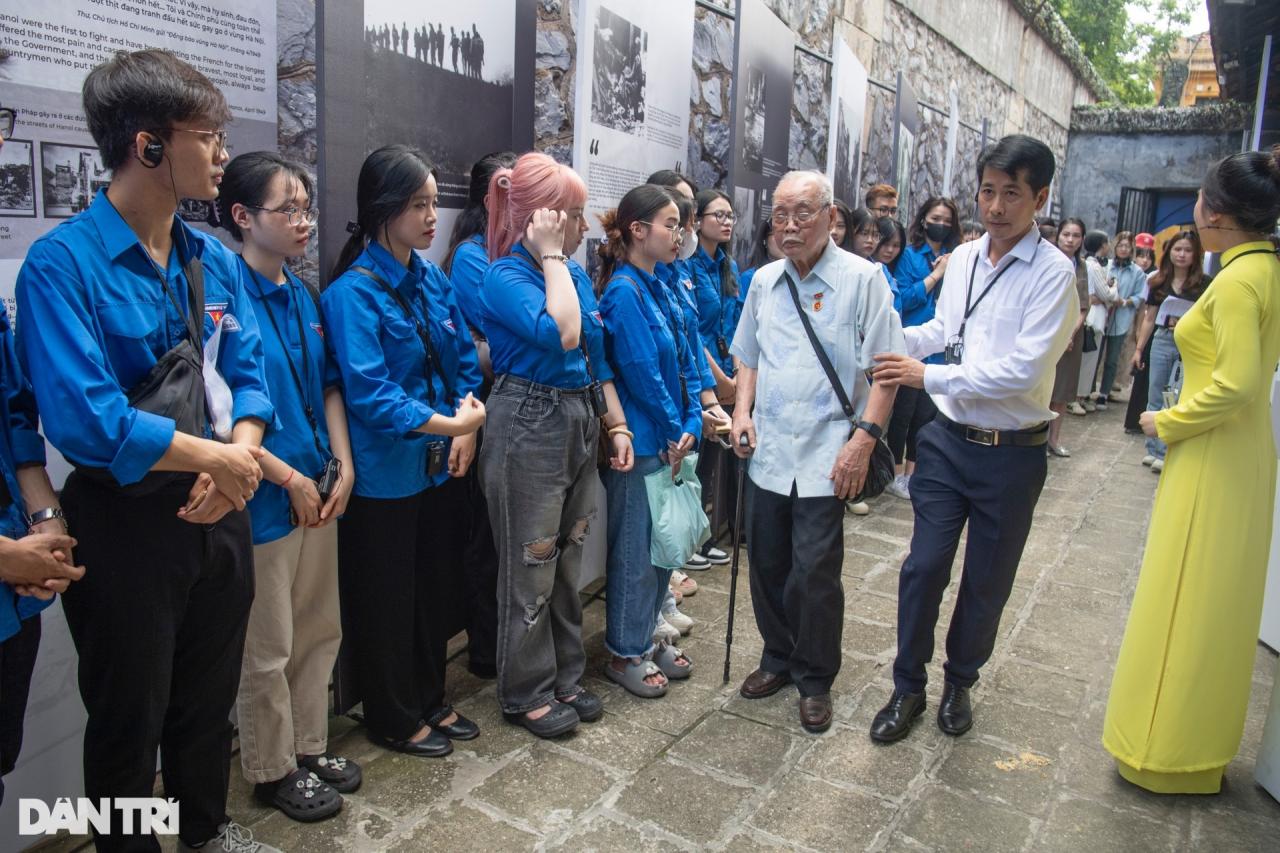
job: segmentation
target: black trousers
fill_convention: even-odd
[[[376,499],[353,495],[339,527],[339,578],[344,630],[344,653],[350,655],[368,729],[376,735],[395,740],[408,739],[445,709],[446,646],[463,603],[462,555],[469,514],[465,479],[449,479],[445,483],[406,498]]]
[[[921,389],[900,386],[895,399],[886,436],[886,442],[894,457],[895,463],[902,464],[905,460],[915,462],[917,458],[917,444],[919,431],[936,416],[937,409],[928,393]]]
[[[918,693],[926,687],[926,665],[933,657],[935,627],[962,531],[968,522],[968,539],[956,607],[947,635],[945,680],[965,688],[973,685],[993,650],[1003,609],[1008,599],[1047,471],[1045,447],[989,447],[972,443],[935,421],[920,431],[917,467],[910,483],[915,518],[911,549],[900,573],[898,615],[898,651],[893,674],[897,690]]]
[[[41,635],[41,616],[37,614],[22,621],[18,632],[0,643],[0,802],[4,801],[3,777],[15,768],[21,750],[24,722],[30,686]]]
[[[844,503],[834,497],[797,498],[794,484],[789,496],[759,488],[747,478],[746,532],[750,572],[750,585],[756,621],[765,644],[759,667],[770,673],[789,673],[803,697],[827,694],[840,668],[844,602],[842,582]]]
[[[1154,333],[1144,348],[1142,355],[1142,369],[1132,372],[1133,380],[1129,395],[1125,418],[1124,427],[1127,431],[1141,432],[1140,417],[1146,409],[1149,393],[1149,365],[1152,343],[1154,339]]]
[[[181,802],[181,839],[194,846],[212,838],[225,820],[232,732],[230,715],[238,689],[246,626],[255,588],[249,513],[233,512],[211,527],[188,523],[176,518],[193,480],[143,497],[129,497],[72,472],[63,491],[62,502],[72,534],[77,538],[76,561],[85,567],[85,575],[62,596],[66,619],[79,657],[78,683],[89,716],[84,737],[85,795],[90,798],[152,796],[158,748],[165,793]],[[160,850],[153,835],[121,836],[114,820],[111,833],[96,836],[97,850]]]
[[[468,501],[463,562],[468,602],[466,624],[469,662],[473,669],[492,671],[496,670],[497,654],[496,647],[498,608],[497,600],[498,560],[488,507],[479,478],[479,452],[483,441],[482,437],[477,443],[476,459],[464,479]]]

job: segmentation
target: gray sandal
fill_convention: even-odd
[[[679,680],[688,678],[691,674],[693,667],[692,661],[678,648],[667,643],[660,643],[654,653],[654,661],[669,680]],[[682,657],[686,662],[682,664],[677,661]]]
[[[644,679],[660,674],[666,676],[658,665],[652,661],[644,659],[628,659],[625,668],[620,672],[614,666],[612,661],[605,666],[606,676],[632,694],[641,698],[658,698],[665,695],[669,684],[654,685],[646,683]]]

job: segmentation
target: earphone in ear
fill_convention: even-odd
[[[142,162],[151,169],[159,166],[163,159],[163,142],[153,139],[144,146],[141,157]]]

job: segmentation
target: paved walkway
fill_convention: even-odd
[[[720,684],[728,583],[727,568],[694,575],[703,587],[684,609],[700,621],[684,645],[699,669],[659,701],[639,701],[596,677],[590,683],[606,702],[605,719],[555,743],[539,742],[499,718],[492,684],[475,680],[458,661],[449,669],[453,701],[484,730],[445,760],[414,759],[374,748],[351,723],[335,721],[334,748],[364,763],[366,783],[337,818],[313,826],[302,826],[253,804],[234,764],[231,814],[252,827],[256,837],[289,850],[495,851],[537,849],[645,851],[786,849],[904,851],[1276,851],[1280,846],[1280,806],[1251,780],[1276,666],[1275,654],[1259,647],[1245,738],[1220,796],[1159,798],[1122,783],[1099,743],[1110,675],[1136,579],[1156,476],[1139,465],[1141,442],[1121,432],[1122,409],[1084,418],[1072,418],[1063,435],[1073,459],[1054,460],[994,656],[974,692],[975,728],[959,740],[943,736],[932,722],[942,670],[932,666],[930,707],[907,741],[891,747],[874,746],[866,736],[870,719],[890,692],[898,570],[913,525],[909,504],[886,496],[866,519],[846,518],[844,667],[834,688],[837,723],[823,737],[807,736],[798,725],[794,688],[766,700],[745,701],[736,694],[737,682],[754,668],[760,648],[744,576],[739,585],[732,685]],[[603,602],[588,606],[585,631],[593,675],[602,667]],[[954,582],[943,605],[947,615],[954,600]]]

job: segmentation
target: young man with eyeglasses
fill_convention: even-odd
[[[180,850],[212,845],[223,851],[269,851],[226,816],[232,729],[228,718],[236,696],[247,619],[254,589],[249,517],[243,510],[262,479],[258,438],[275,419],[262,370],[263,348],[237,257],[215,239],[189,228],[175,215],[180,199],[214,200],[227,157],[223,126],[231,116],[225,99],[206,77],[165,50],[120,53],[88,73],[82,90],[86,119],[112,180],[87,208],[32,244],[18,278],[20,349],[50,440],[75,467],[63,490],[64,509],[87,574],[64,598],[65,615],[79,655],[78,684],[88,715],[84,744],[85,795],[91,799],[152,796],[158,748],[166,795],[180,802]],[[119,810],[112,810],[109,831],[94,833],[99,851],[160,849],[154,836],[124,835]],[[229,388],[229,433],[217,440],[210,419],[225,396],[203,394],[200,360],[206,377],[215,370]],[[158,403],[148,383],[160,380],[197,410],[191,415]]]
[[[834,209],[831,181],[817,171],[784,174],[776,189],[771,221],[784,258],[761,267],[755,274],[730,351],[738,361],[736,408],[733,413],[732,442],[738,456],[749,459],[745,522],[753,606],[764,646],[759,668],[746,678],[739,691],[748,700],[772,695],[788,683],[795,683],[800,695],[799,716],[803,729],[816,734],[829,728],[832,718],[831,687],[840,668],[844,608],[842,584],[844,502],[861,491],[873,450],[890,413],[896,388],[867,382],[875,352],[904,352],[903,334],[888,283],[874,263],[836,248],[829,235]],[[838,395],[810,337],[825,351],[843,391]]]
[[[925,709],[926,666],[933,657],[935,627],[962,531],[968,530],[962,577],[946,642],[945,682],[937,714],[937,726],[951,737],[964,734],[974,724],[969,694],[992,651],[1046,474],[1046,450],[1054,369],[1070,338],[1079,309],[1071,261],[1040,237],[1034,214],[1047,200],[1056,162],[1046,144],[1025,135],[1010,135],[984,150],[977,161],[978,209],[987,235],[956,247],[947,268],[934,318],[905,332],[909,355],[877,354],[875,385],[924,389],[936,404],[939,414],[919,431],[916,469],[909,488],[915,516],[911,550],[900,572],[898,603],[898,644],[892,696],[871,722],[871,740],[887,744],[902,739]],[[926,364],[919,359],[943,352],[944,364]]]
[[[890,185],[881,183],[874,185],[867,190],[864,198],[866,207],[878,218],[883,217],[898,218],[898,191]]]

